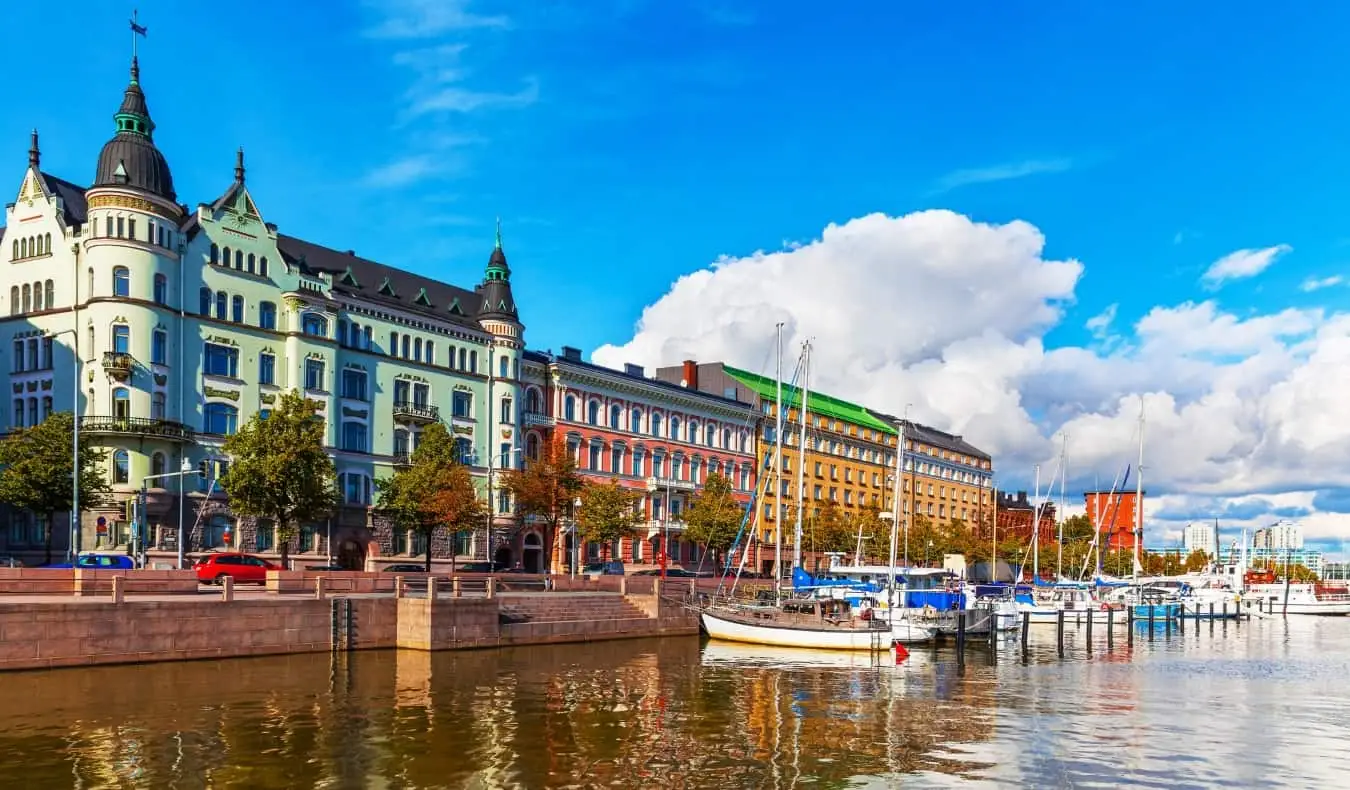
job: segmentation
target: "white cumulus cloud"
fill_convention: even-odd
[[[1158,306],[1124,324],[1117,305],[1079,323],[1091,331],[1124,336],[1124,342],[1097,347],[1045,347],[1045,333],[1067,319],[1084,266],[1076,260],[1047,259],[1041,232],[1028,222],[980,223],[951,211],[931,210],[898,217],[874,214],[826,227],[818,239],[777,250],[723,258],[678,279],[666,294],[644,310],[630,340],[596,349],[593,360],[615,368],[628,361],[651,367],[687,359],[718,360],[771,374],[774,325],[782,321],[792,349],[809,337],[813,343],[812,387],[895,414],[912,404],[911,417],[961,435],[994,455],[1001,484],[1026,486],[1034,463],[1053,469],[1061,436],[1067,432],[1071,491],[1109,483],[1138,453],[1140,402],[1143,406],[1149,540],[1175,533],[1192,516],[1169,505],[1195,496],[1213,502],[1245,501],[1224,523],[1257,524],[1305,511],[1316,540],[1350,539],[1350,514],[1316,509],[1313,500],[1350,501],[1350,356],[1350,314],[1300,308],[1238,317],[1213,299]],[[1288,246],[1231,254],[1215,264],[1222,279],[1256,274]]]
[[[1286,244],[1258,249],[1240,249],[1226,255],[1214,262],[1202,275],[1202,281],[1206,286],[1215,288],[1230,280],[1250,278],[1260,274],[1275,262],[1276,258],[1291,251],[1292,247]]]
[[[1300,290],[1307,292],[1311,292],[1339,285],[1345,280],[1342,275],[1333,275],[1322,278],[1309,278],[1304,280],[1300,286]]]

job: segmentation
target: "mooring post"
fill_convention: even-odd
[[[1153,605],[1148,605],[1148,628],[1149,640],[1152,641],[1154,637],[1155,610]]]
[[[233,581],[233,577],[226,575],[221,579],[222,597],[222,601],[227,602],[232,602],[234,598]]]
[[[1094,610],[1088,609],[1086,613],[1086,644],[1089,654],[1092,650],[1094,614]]]
[[[1021,651],[1025,661],[1028,654],[1028,643],[1030,620],[1030,612],[1022,611],[1021,636]]]
[[[1107,612],[1107,644],[1108,650],[1112,649],[1113,645],[1114,617],[1114,609],[1108,607]]]
[[[1185,636],[1185,611],[1184,604],[1180,604],[1181,608],[1179,613],[1178,622],[1181,636]],[[1170,615],[1169,618],[1169,626],[1168,630],[1170,635]]]
[[[452,598],[461,598],[461,580],[457,575],[451,578],[451,594]]]
[[[486,581],[486,598],[491,599],[495,598],[495,577],[490,576]]]
[[[1057,649],[1059,657],[1063,658],[1064,652],[1064,610],[1058,610],[1056,619],[1057,637]]]
[[[966,628],[966,610],[957,610],[957,655],[958,663],[964,663],[965,640]]]

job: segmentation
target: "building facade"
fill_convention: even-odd
[[[107,473],[115,499],[81,518],[80,549],[125,549],[137,533],[151,551],[175,552],[180,525],[189,551],[228,547],[268,554],[278,550],[273,528],[234,517],[216,482],[229,466],[221,451],[223,440],[256,414],[264,414],[282,391],[296,389],[317,405],[337,467],[343,507],[326,523],[301,526],[299,553],[333,556],[348,567],[362,567],[368,557],[418,555],[425,547],[370,514],[375,482],[412,451],[422,428],[437,419],[448,424],[481,479],[494,457],[501,466],[515,462],[520,439],[517,413],[523,333],[499,236],[477,287],[466,289],[431,280],[358,256],[283,234],[265,219],[247,184],[242,149],[218,199],[189,208],[179,202],[168,162],[159,150],[136,59],[88,188],[43,172],[36,131],[15,202],[7,205],[1,252],[9,259],[0,298],[7,297],[0,352],[7,353],[13,403],[3,419],[7,430],[32,426],[54,411],[75,410],[82,431],[107,452]],[[0,549],[21,556],[37,553],[32,515],[15,514]],[[487,556],[484,532],[435,549],[438,555]],[[148,490],[143,530],[128,522],[122,505],[143,487]],[[173,477],[185,464],[201,476]]]
[[[1135,491],[1086,491],[1084,495],[1087,514],[1099,537],[1099,543],[1104,549],[1134,551],[1137,528],[1142,532],[1142,513],[1139,507],[1139,500]]]
[[[576,547],[570,529],[553,536],[528,523],[521,526],[520,547],[540,545],[553,557],[553,572],[569,570],[574,559],[585,565],[607,557],[624,562],[629,569],[658,566],[664,553],[667,563],[696,568],[704,561],[700,547],[683,539],[683,515],[712,472],[728,478],[739,499],[748,505],[756,487],[755,414],[747,404],[676,383],[647,377],[641,367],[629,364],[623,372],[584,362],[578,349],[565,347],[560,355],[527,352],[523,384],[524,454],[536,458],[543,444],[561,437],[587,482],[606,483],[613,480],[639,494],[643,520],[639,534],[615,542],[606,553],[601,545],[585,541]]]
[[[1186,525],[1183,531],[1183,545],[1187,554],[1200,551],[1211,557],[1215,557],[1217,548],[1216,542],[1217,536],[1217,526],[1211,522],[1193,522]]]
[[[906,419],[894,422],[901,430],[905,440],[904,472],[902,482],[903,512],[924,516],[933,524],[944,527],[956,524],[975,530],[981,535],[986,534],[994,514],[993,466],[991,456],[963,439],[960,435],[950,434]]]
[[[1288,520],[1281,520],[1269,526],[1255,531],[1252,544],[1253,548],[1274,550],[1293,549],[1302,549],[1304,544],[1302,523],[1296,521]]]
[[[1030,500],[1026,491],[996,493],[996,500],[997,537],[1000,542],[1006,540],[1018,540],[1030,543],[1033,536],[1033,524],[1037,525],[1035,536],[1042,547],[1055,543],[1057,536],[1057,513],[1055,504],[1048,501],[1041,503],[1038,510],[1037,504]]]

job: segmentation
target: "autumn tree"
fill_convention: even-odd
[[[872,564],[888,564],[892,529],[890,520],[881,518],[880,511],[875,507],[867,506],[862,508],[855,517],[854,528],[860,530],[863,538],[863,553]]]
[[[379,493],[377,509],[386,515],[400,528],[422,535],[426,549],[425,568],[431,570],[433,536],[437,529],[448,529],[453,544],[454,536],[473,530],[487,522],[487,505],[480,497],[469,468],[460,461],[453,438],[443,423],[434,423],[424,428],[407,465],[397,468],[392,476],[376,482]],[[452,573],[455,554],[452,550]]]
[[[584,484],[577,470],[576,461],[568,451],[563,437],[559,436],[543,445],[537,458],[527,458],[522,470],[505,470],[498,484],[512,496],[519,518],[534,518],[547,525],[547,538],[550,543],[549,552],[554,570],[562,567],[561,547],[558,532],[561,519],[571,513],[574,501],[581,492]]]
[[[719,568],[722,554],[732,546],[743,522],[744,505],[735,498],[730,480],[719,473],[713,472],[708,474],[702,489],[694,499],[684,514],[686,538],[712,552]]]
[[[58,412],[34,426],[13,430],[0,443],[0,500],[15,508],[25,510],[45,518],[44,535],[45,563],[52,563],[52,522],[56,513],[72,510],[73,418],[71,412]],[[110,490],[107,471],[103,467],[107,454],[93,446],[82,436],[79,448],[80,464],[79,486],[80,510],[87,510],[105,503]]]
[[[1203,571],[1210,563],[1210,558],[1209,554],[1202,550],[1194,550],[1185,558],[1184,565],[1184,570],[1189,573],[1198,572]]]
[[[856,531],[837,503],[832,500],[827,500],[811,520],[809,536],[812,550],[820,552],[837,552],[852,553],[856,546]]]
[[[581,491],[581,506],[576,516],[579,530],[586,541],[601,544],[604,559],[610,559],[610,547],[613,542],[634,533],[642,517],[638,507],[642,494],[625,487],[614,477],[609,483],[584,485]]]
[[[319,519],[331,514],[339,502],[335,486],[335,465],[324,447],[325,421],[316,415],[316,405],[296,390],[279,394],[270,414],[255,413],[238,432],[226,438],[223,448],[231,460],[228,472],[221,483],[235,515],[270,520],[275,527],[283,567],[289,567],[290,542],[301,523]]]

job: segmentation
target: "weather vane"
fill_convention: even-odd
[[[138,54],[137,49],[137,37],[147,37],[148,27],[138,24],[138,10],[133,8],[133,15],[130,21],[130,27],[133,34],[133,58],[136,58]]]

